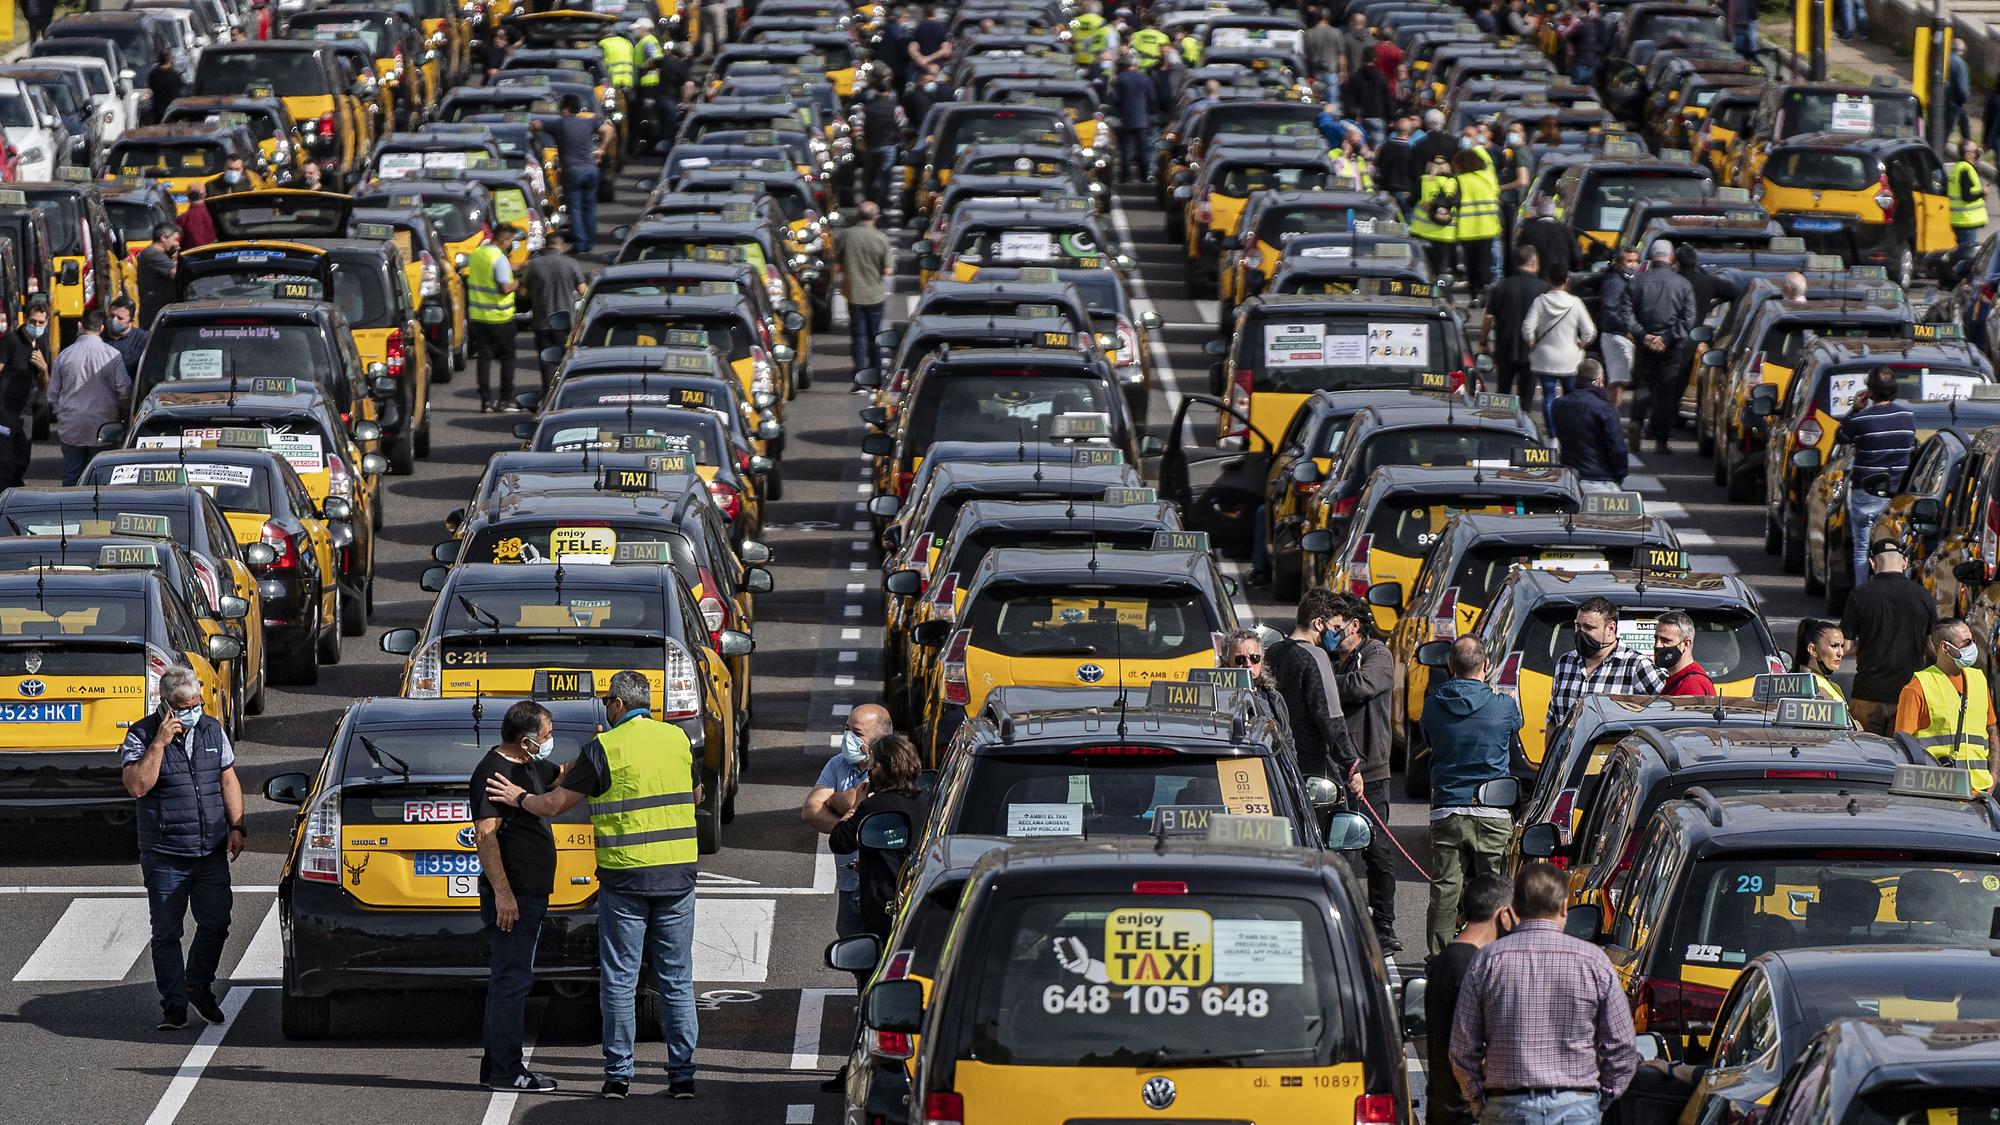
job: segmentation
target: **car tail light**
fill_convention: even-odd
[[[1444,590],[1433,616],[1433,639],[1442,640],[1455,640],[1458,636],[1458,628],[1456,622],[1456,603],[1459,597],[1459,587],[1453,586]]]
[[[421,645],[412,655],[404,695],[410,698],[439,698],[441,694],[441,666],[439,644],[435,639]]]
[[[1256,270],[1261,269],[1263,262],[1262,251],[1252,250],[1242,254],[1241,261],[1246,270]]]
[[[300,559],[296,541],[290,533],[273,521],[267,520],[262,526],[261,541],[272,548],[275,558],[266,569],[279,570],[289,570],[298,568]]]
[[[1171,895],[1184,896],[1190,893],[1186,881],[1172,880],[1140,880],[1132,883],[1132,893],[1136,895]]]
[[[342,458],[336,454],[328,454],[327,461],[329,480],[329,496],[345,498],[351,501],[354,496],[354,477]]]
[[[1883,222],[1892,221],[1895,208],[1895,198],[1885,171],[1879,178],[1878,189],[1873,198],[1877,206],[1883,211]]]
[[[707,483],[707,488],[718,507],[732,524],[741,516],[741,493],[733,486],[718,480],[712,480]]]
[[[146,706],[148,713],[158,711],[162,703],[159,687],[160,678],[176,663],[170,655],[149,644],[146,648],[147,667],[146,680]]]
[[[1816,416],[1809,416],[1799,424],[1794,433],[1794,438],[1797,449],[1802,449],[1816,447],[1823,436],[1823,428],[1819,423]]]
[[[439,268],[433,256],[425,252],[422,268],[421,294],[426,297],[439,296],[442,291]]]
[[[1995,575],[1996,550],[2000,550],[2000,500],[1990,500],[1984,518],[1980,539],[1981,547],[1979,557],[1985,562],[1985,574],[1987,581],[1991,582]]]
[[[738,472],[748,472],[751,462],[751,454],[748,450],[738,447],[735,451],[735,459]]]
[[[1645,1030],[1668,1035],[1701,1035],[1713,1030],[1715,1017],[1726,995],[1724,990],[1659,978],[1646,978],[1641,981],[1635,1015],[1643,1014]]]
[[[1565,787],[1558,794],[1548,816],[1548,822],[1555,826],[1559,837],[1565,845],[1569,842],[1578,791],[1575,787]]]
[[[1750,188],[1750,201],[1754,203],[1761,203],[1765,193],[1763,180],[1761,178]]]
[[[915,475],[914,471],[900,470],[895,474],[894,492],[898,499],[907,499]]]
[[[1494,686],[1495,690],[1518,700],[1519,676],[1523,660],[1523,653],[1518,649],[1507,654],[1496,673]]]
[[[959,573],[951,572],[943,576],[929,593],[932,606],[931,611],[931,618],[948,622],[955,621],[955,593],[959,580]]]
[[[913,539],[908,557],[913,567],[921,572],[927,573],[930,562],[930,551],[934,544],[936,537],[934,532],[924,532]]]
[[[692,718],[699,714],[700,703],[693,659],[685,647],[676,639],[668,638],[666,642],[667,655],[665,670],[664,717],[670,719]]]
[[[1395,1094],[1368,1094],[1355,1097],[1353,1120],[1358,1125],[1392,1125],[1398,1120],[1396,1112]]]
[[[1356,512],[1358,505],[1358,496],[1348,496],[1337,499],[1331,507],[1332,515],[1339,518],[1351,518]]]
[[[1211,198],[1210,194],[1205,194],[1195,203],[1194,212],[1195,221],[1200,224],[1206,225],[1212,222],[1212,213]]]
[[[1765,779],[1828,780],[1838,780],[1838,771],[1827,769],[1792,769],[1779,768],[1764,770]]]
[[[335,115],[330,112],[321,116],[317,124],[318,136],[323,140],[330,140],[335,137],[336,127]]]
[[[1136,330],[1127,318],[1120,316],[1117,321],[1117,346],[1118,358],[1114,366],[1125,367],[1137,365],[1140,361]]]
[[[904,1033],[869,1030],[867,1034],[867,1049],[870,1054],[879,1058],[893,1060],[906,1060],[914,1055],[914,1042],[911,1035]]]
[[[1774,654],[1767,654],[1766,658],[1767,668],[1770,673],[1775,675],[1780,674],[1784,674],[1786,670],[1782,660]]]
[[[385,366],[388,374],[400,380],[404,377],[406,360],[404,333],[402,329],[397,328],[389,331],[386,338]]]
[[[1106,744],[1081,747],[1068,751],[1070,756],[1093,757],[1155,757],[1178,756],[1181,752],[1170,747],[1146,745]]]
[[[711,594],[703,597],[698,604],[705,624],[710,632],[712,642],[720,644],[719,632],[727,627],[729,615],[722,601]]]
[[[1348,561],[1349,581],[1350,594],[1364,598],[1368,588],[1372,583],[1369,562],[1369,556],[1372,546],[1372,533],[1360,536]]]
[[[962,1096],[954,1092],[937,1092],[926,1094],[924,1102],[923,1125],[962,1125],[964,1113]]]
[[[881,972],[881,980],[896,980],[907,979],[914,959],[914,949],[900,949],[892,952],[884,963]]]
[[[945,702],[961,705],[969,704],[970,696],[966,665],[966,658],[970,636],[969,630],[961,628],[951,634],[941,658],[940,672]]]
[[[776,396],[775,375],[772,365],[764,348],[753,346],[751,350],[752,372],[752,396],[763,394]]]
[[[307,814],[300,855],[298,874],[304,880],[337,884],[340,876],[340,847],[341,823],[339,790],[335,788],[320,796]]]

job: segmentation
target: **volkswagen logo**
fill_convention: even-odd
[[[455,838],[460,846],[468,850],[476,848],[477,837],[473,826],[467,825],[459,830]]]
[[[1141,1094],[1142,1100],[1147,1107],[1154,1110],[1165,1110],[1174,1102],[1177,1092],[1176,1085],[1170,1078],[1163,1076],[1156,1076],[1143,1083]]]
[[[1076,677],[1081,683],[1092,684],[1099,682],[1104,677],[1104,669],[1099,665],[1092,663],[1087,663],[1079,666],[1076,671]]]
[[[18,688],[20,694],[26,698],[33,698],[38,697],[46,691],[46,684],[38,679],[31,678],[20,681]]]

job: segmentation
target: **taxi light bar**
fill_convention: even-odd
[[[1136,895],[1187,895],[1189,891],[1186,881],[1162,880],[1142,880],[1132,883],[1132,893]]]

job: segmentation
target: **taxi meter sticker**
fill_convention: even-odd
[[[187,483],[197,486],[248,488],[253,484],[255,470],[250,466],[192,463],[185,465],[162,464],[123,464],[112,467],[109,483],[115,485],[139,483],[141,476],[147,472],[165,469],[184,470]]]
[[[223,353],[220,349],[190,349],[178,354],[177,365],[180,378],[189,380],[219,378],[225,377]]]
[[[1872,98],[1865,95],[1836,94],[1831,108],[1829,127],[1832,132],[1846,132],[1871,133],[1874,129],[1875,109]]]
[[[1213,920],[1213,980],[1218,983],[1256,983],[1300,985],[1304,983],[1304,956],[1303,923],[1297,919],[1224,919]]]
[[[1104,960],[1109,983],[1117,985],[1206,985],[1211,978],[1214,954],[1215,924],[1207,911],[1126,907],[1112,911],[1106,918]]]
[[[1223,804],[1232,814],[1268,816],[1274,813],[1262,762],[1221,760],[1216,765]]]
[[[1084,807],[1081,803],[1025,803],[1007,805],[1007,837],[1071,836],[1082,835]]]
[[[1045,261],[1055,258],[1055,244],[1053,236],[1043,231],[1005,231],[1000,234],[995,254],[999,259]]]

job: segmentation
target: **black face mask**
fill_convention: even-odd
[[[1681,651],[1678,647],[1657,647],[1654,651],[1654,662],[1662,671],[1672,671],[1680,664],[1683,658]]]
[[[1579,655],[1588,658],[1594,657],[1610,647],[1610,642],[1600,642],[1586,634],[1581,628],[1575,628],[1574,633],[1575,649]]]

